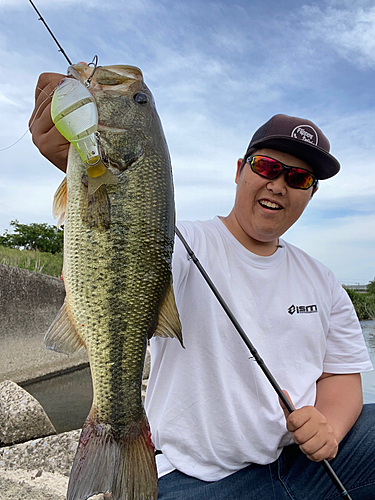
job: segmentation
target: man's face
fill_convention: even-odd
[[[285,180],[285,175],[283,171],[274,181],[264,178],[253,172],[247,163],[240,172],[242,160],[238,160],[236,179],[237,187],[234,209],[234,214],[241,229],[252,239],[259,242],[274,242],[291,227],[302,214],[310,199],[313,191],[312,187],[306,190],[297,189],[288,186]],[[289,166],[299,167],[312,171],[311,167],[303,161],[289,154],[274,150],[264,148],[256,151],[254,154],[267,156],[275,159]]]

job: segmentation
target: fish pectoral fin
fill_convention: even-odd
[[[106,185],[104,184],[99,187],[94,193],[88,196],[88,200],[87,205],[83,214],[83,220],[88,223],[92,227],[101,227],[107,229],[110,227],[111,217],[111,207]]]
[[[183,343],[182,334],[182,329],[178,311],[175,300],[173,286],[172,281],[166,293],[160,308],[159,313],[157,326],[153,336],[177,338],[180,342],[182,347],[184,347]]]
[[[65,177],[59,186],[54,196],[53,207],[53,217],[56,219],[58,216],[59,218],[57,225],[58,229],[62,225],[65,219],[65,215],[67,204],[67,181]]]
[[[77,351],[86,346],[82,338],[78,333],[70,317],[68,307],[66,301],[65,301],[58,314],[46,333],[44,340],[46,348],[65,354],[71,354]]]
[[[119,182],[119,179],[107,168],[106,167],[106,171],[101,175],[97,177],[92,177],[88,174],[88,194],[91,195],[95,193],[102,185],[111,184],[115,184]]]

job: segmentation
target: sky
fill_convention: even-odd
[[[98,54],[100,65],[127,64],[141,67],[146,83],[153,93],[169,147],[173,166],[177,216],[179,220],[202,220],[229,213],[234,202],[236,161],[243,156],[254,132],[274,114],[282,113],[309,119],[318,125],[330,140],[332,153],[341,163],[341,173],[330,179],[321,181],[319,190],[298,222],[284,234],[284,239],[301,248],[330,268],[342,284],[366,284],[375,277],[375,8],[373,0],[321,0],[314,2],[283,0],[128,0],[124,2],[116,0],[35,0],[35,4],[72,61],[90,61]],[[55,224],[52,214],[53,196],[64,175],[44,158],[33,144],[28,129],[28,121],[34,106],[34,93],[38,75],[43,72],[66,73],[68,65],[28,0],[0,0],[0,234],[10,228],[9,221],[16,219],[21,223],[42,222]]]

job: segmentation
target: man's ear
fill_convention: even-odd
[[[237,185],[242,168],[244,164],[244,160],[241,158],[237,160],[237,169],[236,173],[235,182]]]
[[[319,188],[319,184],[317,183],[315,187],[314,186],[311,196],[310,200],[312,198],[315,193],[316,193]]]

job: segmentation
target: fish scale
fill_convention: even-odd
[[[174,234],[174,202],[172,176],[168,151],[151,93],[145,85],[140,70],[134,67],[112,66],[96,70],[90,90],[97,102],[103,147],[111,163],[107,168],[116,182],[99,183],[92,195],[87,167],[75,149],[70,148],[66,183],[59,188],[54,200],[67,200],[65,207],[55,207],[55,214],[66,213],[64,232],[64,279],[66,290],[66,302],[46,336],[46,346],[60,351],[71,352],[84,345],[88,352],[93,383],[93,405],[84,425],[70,477],[67,500],[83,500],[96,493],[110,491],[115,500],[155,500],[157,496],[157,481],[153,447],[141,398],[142,374],[148,338],[152,335],[176,337],[182,344],[181,328],[173,294],[171,268]],[[72,69],[73,75],[84,80],[88,67],[77,65]],[[138,105],[133,96],[142,91],[142,100]],[[111,73],[115,76],[111,85]],[[66,195],[60,192],[66,188]]]
[[[90,271],[85,281],[85,293],[81,289],[82,280],[76,279],[71,285],[69,278],[70,274],[67,270],[66,289],[69,294],[70,287],[75,288],[71,295],[79,297],[76,305],[77,311],[86,310],[90,304],[91,317],[87,318],[84,330],[81,335],[85,338],[88,349],[94,384],[98,378],[95,373],[99,373],[109,384],[96,384],[94,388],[94,404],[99,415],[106,420],[111,420],[114,415],[139,415],[143,413],[139,388],[133,389],[134,374],[141,380],[146,345],[144,332],[148,330],[157,304],[143,312],[140,306],[143,297],[147,297],[148,302],[155,302],[155,297],[159,295],[160,281],[165,281],[165,273],[161,273],[160,279],[152,282],[142,280],[140,273],[147,271],[150,264],[149,247],[142,248],[137,240],[139,230],[135,227],[126,229],[120,225],[124,218],[124,199],[130,194],[132,201],[130,219],[137,220],[136,215],[143,215],[142,199],[139,206],[133,201],[137,198],[131,190],[119,196],[118,188],[114,196],[109,195],[111,206],[111,221],[115,229],[108,232],[92,229],[89,234],[95,234],[95,249],[87,256],[86,267]],[[76,205],[80,194],[76,195],[74,188],[80,190],[85,189],[80,179],[86,173],[82,167],[81,174],[72,178],[73,206],[67,212],[76,214],[72,218],[72,232],[79,234],[87,234],[87,225],[83,222]],[[103,262],[108,262],[108,255],[110,259],[107,265],[107,293],[96,286],[96,272],[101,273]],[[126,241],[126,274],[119,279],[118,270],[123,267],[122,253],[117,251],[117,246],[123,246]],[[108,354],[103,348],[101,331],[108,331],[109,335],[108,341],[111,350]],[[81,252],[74,252],[75,262],[70,265],[82,267]],[[120,389],[125,398],[117,397],[114,405],[107,406],[111,401],[109,394],[119,394]],[[66,235],[70,234],[68,217],[66,223]],[[138,181],[134,193],[142,192]],[[132,336],[126,340],[126,330],[132,331]],[[93,318],[99,322],[99,327],[95,327],[92,323]],[[126,303],[126,316],[122,311]],[[133,402],[131,407],[128,403],[128,398]],[[150,226],[154,225],[158,221],[151,221]],[[108,355],[112,363],[108,365]],[[134,392],[139,396],[134,400]],[[82,240],[78,246],[82,248]],[[138,274],[135,282],[136,269]]]

